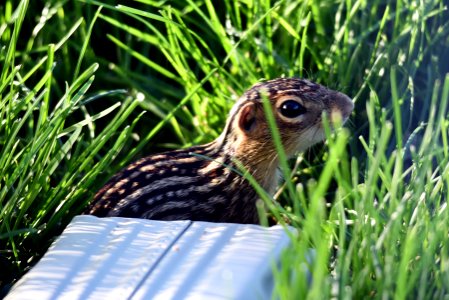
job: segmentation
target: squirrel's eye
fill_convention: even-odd
[[[296,101],[292,100],[288,100],[284,102],[283,102],[280,107],[280,111],[282,115],[288,118],[294,118],[299,116],[300,115],[305,113],[306,111],[305,107]]]

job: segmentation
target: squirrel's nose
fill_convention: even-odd
[[[353,103],[351,98],[344,94],[340,92],[336,92],[334,96],[332,98],[333,101],[332,110],[336,110],[340,112],[344,121],[346,121],[350,115],[354,108],[354,103]]]

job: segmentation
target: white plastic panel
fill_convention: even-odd
[[[201,222],[194,222],[164,257],[157,267],[134,295],[133,299],[270,299],[273,286],[272,269],[282,249],[289,245],[289,239],[281,227],[265,228],[253,225],[225,224],[220,224]]]
[[[91,216],[77,216],[34,268],[23,277],[13,288],[5,299],[176,299],[270,299],[273,287],[272,268],[279,259],[282,250],[290,244],[284,229],[278,226],[267,228],[254,225],[229,224],[183,221],[160,221],[120,218],[98,218]]]
[[[175,240],[187,227],[192,222],[188,221],[161,222],[145,220],[118,218],[99,218],[91,216],[77,216],[69,225],[36,266],[25,275],[13,288],[5,299],[126,299],[135,291],[136,287],[143,278]]]

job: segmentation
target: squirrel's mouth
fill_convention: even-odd
[[[329,125],[332,131],[336,126],[343,125],[347,121],[350,115],[354,108],[354,105],[351,98],[344,94],[339,92],[335,92],[331,99],[330,104],[329,110],[326,110]],[[296,152],[303,152],[309,148],[317,143],[322,142],[326,137],[323,121],[321,121],[303,131],[300,136],[296,148],[297,146]]]

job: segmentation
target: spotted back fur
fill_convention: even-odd
[[[349,97],[341,93],[304,79],[292,78],[280,78],[256,84],[243,94],[233,107],[230,113],[224,130],[216,140],[208,144],[146,157],[135,162],[117,174],[96,194],[92,203],[84,213],[100,216],[118,216],[165,220],[196,220],[217,222],[258,223],[258,216],[256,206],[257,194],[250,184],[236,170],[242,166],[249,171],[262,187],[272,194],[275,190],[278,180],[277,172],[278,164],[277,153],[271,138],[271,132],[266,120],[262,104],[263,97],[267,97],[272,107],[286,153],[291,156],[324,139],[324,132],[321,119],[324,112],[331,116],[336,113],[345,121],[353,109],[353,105]],[[285,101],[295,101],[304,108],[304,113],[294,118],[283,116],[281,108]]]

